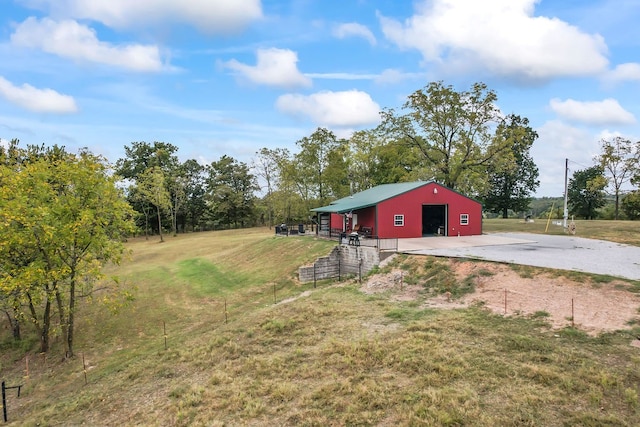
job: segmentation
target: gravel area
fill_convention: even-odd
[[[534,277],[523,277],[506,265],[493,262],[461,262],[449,259],[445,261],[460,281],[474,276],[475,291],[459,299],[449,298],[445,295],[425,295],[423,284],[402,284],[404,271],[396,268],[387,273],[379,273],[371,276],[361,285],[361,291],[370,294],[386,293],[392,301],[422,301],[422,307],[441,309],[459,309],[481,302],[482,306],[497,314],[508,316],[530,316],[542,312],[546,313],[545,319],[553,329],[560,329],[571,325],[595,336],[602,332],[628,329],[632,323],[637,324],[640,319],[638,308],[640,304],[640,295],[625,290],[625,283],[622,279],[598,284],[578,282],[566,277],[549,274],[539,274]],[[635,340],[630,344],[640,346],[640,340]]]
[[[414,239],[400,239],[398,245],[399,252],[414,254],[432,255],[448,257],[478,259],[518,264],[607,275],[640,281],[640,247],[578,237],[521,233],[494,233],[488,235],[465,237],[433,237]]]

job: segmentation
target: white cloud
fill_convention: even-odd
[[[565,159],[569,159],[571,168],[569,177],[576,169],[585,169],[581,165],[591,166],[593,157],[598,153],[598,138],[582,129],[568,125],[558,120],[552,120],[535,129],[539,136],[531,148],[531,155],[540,172],[540,186],[536,193],[539,196],[559,197],[564,193],[564,181]]]
[[[355,23],[344,23],[336,26],[333,30],[333,35],[338,38],[343,39],[349,37],[359,37],[363,38],[368,41],[372,45],[376,45],[376,39],[372,32],[365,26],[361,24]]]
[[[605,140],[609,140],[613,139],[617,137],[626,138],[621,132],[617,131],[611,131],[607,129],[603,129],[598,135],[598,141]]]
[[[595,125],[635,124],[636,120],[634,116],[620,105],[617,100],[609,98],[601,101],[596,101],[584,102],[568,99],[564,101],[555,98],[550,101],[550,108],[562,118],[574,122],[580,122]]]
[[[335,73],[305,73],[305,76],[316,79],[341,80],[374,80],[379,76],[375,74],[363,74],[347,73],[337,72]]]
[[[375,80],[376,83],[381,84],[395,84],[407,80],[416,80],[420,79],[425,80],[426,75],[423,73],[409,73],[403,72],[399,70],[393,69],[385,69]]]
[[[71,20],[57,22],[47,18],[41,20],[31,17],[19,24],[11,37],[11,42],[16,45],[24,47],[36,48],[59,56],[79,61],[94,62],[141,72],[158,71],[163,69],[158,46],[134,44],[115,46],[98,40],[94,30]]]
[[[187,23],[207,32],[224,33],[236,32],[242,29],[252,22],[262,18],[261,0],[183,0],[179,1],[169,0],[21,0],[27,5],[51,12],[52,16],[64,18],[87,19],[100,22],[110,27],[119,28],[137,28],[141,26],[155,25],[173,22]]]
[[[583,33],[576,27],[558,19],[534,15],[534,7],[538,0],[493,0],[489,2],[473,0],[424,0],[417,6],[415,15],[403,23],[383,16],[379,17],[385,36],[402,48],[419,50],[427,63],[437,63],[450,71],[476,69],[485,70],[497,75],[526,80],[542,80],[560,76],[594,75],[604,71],[609,63],[606,57],[607,49],[602,36]]]
[[[625,63],[617,66],[612,70],[608,72],[605,76],[605,80],[613,83],[617,82],[630,81],[640,81],[640,63]]]
[[[294,116],[306,116],[319,125],[346,127],[372,124],[379,121],[380,106],[366,93],[358,90],[351,90],[338,92],[324,91],[307,96],[296,94],[288,94],[280,96],[276,102],[276,108],[282,112]]]
[[[4,78],[0,76],[0,95],[11,103],[33,112],[44,113],[72,113],[78,110],[74,99],[70,96],[61,94],[51,89],[39,89],[27,84],[20,86],[16,86]]]
[[[243,77],[254,83],[287,88],[302,87],[308,87],[312,85],[312,81],[301,73],[297,68],[298,57],[296,52],[285,49],[270,48],[272,49],[261,49],[256,52],[257,62],[255,66],[246,65],[234,60],[228,61],[222,65],[236,71]]]

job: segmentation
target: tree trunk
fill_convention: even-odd
[[[615,213],[614,217],[616,221],[617,220],[619,219],[619,193],[620,192],[616,191],[615,198]]]
[[[157,207],[158,226],[159,233],[161,242],[164,242],[162,233],[162,229],[161,216],[160,209],[161,208]]]
[[[75,271],[71,271],[71,277],[69,293],[68,319],[67,342],[67,357],[72,358],[74,355],[73,349],[74,329],[74,322],[75,300],[75,290],[76,284]]]
[[[20,327],[19,321],[18,321],[17,317],[12,317],[9,311],[5,309],[5,313],[9,322],[10,326],[12,330],[12,334],[13,338],[17,341],[21,340]]]
[[[58,308],[59,313],[60,323],[62,330],[63,339],[66,342],[68,335],[68,319],[66,318],[64,305],[63,303],[62,296],[57,288],[56,291],[56,300]]]
[[[12,333],[14,340],[19,341],[21,340],[21,335],[20,324],[18,320],[19,319],[14,319],[14,322],[12,326]]]
[[[143,208],[144,213],[145,217],[145,239],[148,240],[149,232],[149,215],[147,210]]]
[[[173,237],[176,237],[177,235],[177,218],[178,206],[178,202],[177,197],[174,203],[172,223],[173,227]]]
[[[30,294],[27,292],[28,304],[29,308],[32,318],[32,320],[40,337],[40,352],[43,353],[47,352],[49,349],[49,339],[50,317],[50,300],[48,296],[47,296],[45,308],[43,316],[43,320],[41,324],[38,318],[33,301]]]
[[[503,219],[507,219],[508,217],[508,210],[505,206],[505,208],[503,208],[502,213],[502,217]]]
[[[47,296],[43,317],[42,326],[40,333],[40,352],[44,353],[48,352],[49,348],[50,313],[51,306],[51,302],[49,297]]]

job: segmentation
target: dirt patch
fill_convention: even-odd
[[[281,304],[287,304],[292,302],[295,301],[300,298],[307,297],[312,293],[311,291],[307,290],[298,295],[283,300],[278,303]]]
[[[426,294],[423,286],[419,284],[408,285],[404,283],[404,270],[394,268],[390,272],[372,275],[362,286],[361,290],[369,294],[387,292],[393,301],[410,301],[423,299],[422,305],[426,307],[443,308],[460,308],[480,303],[493,312],[509,316],[520,315],[524,316],[539,315],[545,316],[553,328],[561,328],[572,325],[592,335],[607,331],[629,329],[629,321],[640,320],[640,298],[637,294],[624,290],[625,283],[621,281],[599,284],[582,283],[566,278],[543,273],[530,278],[522,277],[508,265],[485,262],[463,262],[456,260],[449,260],[449,268],[459,281],[474,275],[475,292],[456,299],[446,295],[431,296]]]

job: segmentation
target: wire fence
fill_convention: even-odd
[[[19,422],[15,414],[22,405],[15,401],[25,394],[29,395],[33,386],[29,387],[29,383],[45,381],[41,378],[50,372],[53,366],[51,360],[57,360],[58,353],[54,352],[50,353],[27,353],[24,357],[24,370],[20,373],[11,374],[9,379],[1,379],[0,384],[0,404],[2,408],[2,418],[4,422],[13,421]],[[276,305],[290,302],[298,298],[295,292],[286,285],[279,285],[274,283],[263,286],[253,293],[251,298],[236,300],[222,296],[213,301],[214,313],[211,329],[217,329],[238,319],[242,319],[247,307],[266,303]],[[170,351],[175,344],[171,330],[175,335],[184,333],[182,329],[175,333],[176,324],[170,320],[161,320],[152,328],[147,330],[137,338],[140,342],[148,340],[157,343],[157,350]],[[84,351],[77,351],[74,359],[76,368],[73,369],[78,387],[86,387],[96,383],[97,379],[92,380],[91,371],[96,362],[91,362],[92,354],[86,359]],[[341,280],[349,275],[353,275],[353,271],[359,271],[360,264],[343,263],[332,270],[331,277]],[[8,392],[13,389],[17,389],[15,395]],[[316,288],[315,280],[312,288]],[[13,417],[10,411],[15,411]],[[360,271],[359,277],[363,277]]]

